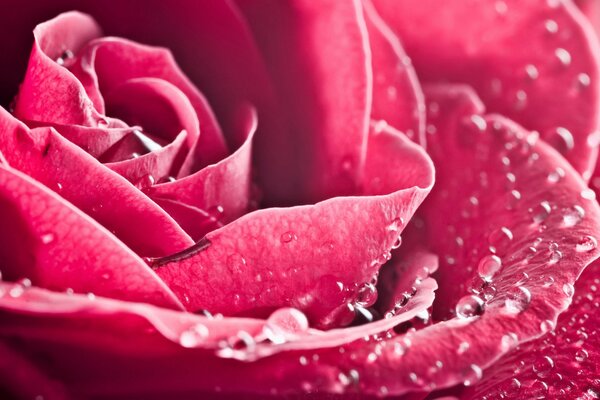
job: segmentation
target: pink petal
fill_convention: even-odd
[[[277,308],[290,306],[303,310],[315,324],[323,326],[341,322],[348,314],[347,304],[353,301],[361,284],[369,281],[388,258],[388,253],[404,227],[403,221],[407,221],[429,191],[433,182],[432,168],[422,149],[411,143],[399,133],[388,128],[380,132],[374,129],[369,137],[369,150],[364,171],[363,196],[334,198],[311,206],[265,209],[248,214],[216,231],[209,233],[200,245],[176,255],[155,262],[158,274],[186,303],[188,309],[204,309],[229,315],[252,313],[263,315]]]
[[[600,3],[594,0],[575,0],[575,3],[588,18],[591,22],[597,34],[600,33]]]
[[[438,0],[373,0],[377,10],[401,38],[420,78],[427,82],[464,82],[473,86],[491,112],[497,112],[515,120],[527,128],[539,131],[542,137],[560,151],[585,178],[589,179],[597,158],[598,144],[588,144],[589,135],[596,135],[599,127],[599,45],[591,28],[571,2],[554,2],[541,4],[536,0],[512,0],[500,2],[471,0],[458,2],[441,7]]]
[[[373,87],[371,119],[377,121],[381,124],[386,123],[403,132],[411,139],[425,145],[425,110],[423,94],[410,60],[404,51],[399,40],[376,12],[369,0],[365,0],[363,4],[370,48],[372,53],[373,73]]]
[[[217,218],[220,224],[226,223],[240,217],[248,211],[249,206],[251,183],[251,164],[252,140],[258,124],[256,111],[250,105],[241,108],[236,116],[238,124],[236,128],[236,136],[245,137],[245,141],[234,153],[218,162],[204,168],[199,171],[171,182],[156,185],[148,188],[147,192],[150,197],[158,203],[168,203],[168,209],[175,212],[171,214],[180,224],[188,227],[187,232],[196,239],[200,238],[211,230],[217,228],[211,221]],[[206,220],[198,219],[201,215],[194,213],[193,209],[207,211]],[[190,216],[197,221],[189,221]]]
[[[30,57],[26,75],[15,100],[14,113],[19,119],[68,125],[72,124],[94,127],[105,121],[85,93],[81,84],[69,71],[60,65],[56,60],[67,60],[63,58],[66,51],[71,51],[70,55],[78,51],[89,41],[100,35],[100,29],[90,17],[77,13],[70,13],[61,15],[50,21],[38,25],[34,31],[35,42]]]
[[[179,68],[169,50],[142,45],[119,38],[107,38],[91,42],[88,47],[84,48],[80,57],[72,70],[84,85],[88,94],[93,98],[105,95],[104,101],[110,113],[110,99],[106,98],[129,81],[136,80],[140,78],[162,80],[174,86],[188,99],[201,122],[202,134],[199,138],[197,126],[193,129],[189,128],[188,147],[199,147],[198,154],[203,159],[196,161],[202,165],[207,165],[218,161],[226,155],[226,145],[214,116],[204,97]],[[136,104],[125,101],[120,107],[129,106],[129,112],[137,113]],[[148,106],[155,106],[155,102],[150,102]]]
[[[23,174],[10,168],[0,167],[0,196],[2,219],[7,227],[2,234],[2,277],[14,280],[28,277],[35,285],[56,290],[72,290],[82,293],[92,292],[96,294],[125,300],[142,301],[174,308],[181,308],[181,304],[143,261],[110,233],[50,190]]]
[[[291,179],[300,178],[294,191],[300,198],[290,198],[295,204],[319,201],[333,196],[352,194],[361,180],[361,173],[365,160],[372,89],[372,75],[366,28],[359,1],[340,2],[333,0],[317,2],[302,0],[288,3],[255,1],[242,1],[238,3],[251,28],[274,81],[281,106],[288,124],[289,135],[282,147],[268,146],[273,151],[283,153],[290,160],[284,170],[291,175]],[[331,41],[330,37],[344,37],[344,41]]]
[[[0,148],[11,166],[23,172],[54,190],[71,203],[112,231],[128,246],[141,255],[146,256],[166,255],[190,246],[193,242],[167,214],[132,185],[102,165],[78,147],[68,141],[51,129],[41,128],[29,130],[2,109],[0,113]]]
[[[600,397],[600,337],[597,332],[600,321],[598,306],[599,263],[595,262],[586,269],[575,285],[575,296],[569,309],[559,317],[555,328],[551,320],[545,323],[550,332],[538,339],[520,346],[484,372],[484,379],[474,387],[467,390],[461,398],[468,399],[499,398],[502,394],[506,398],[571,398],[592,399]]]

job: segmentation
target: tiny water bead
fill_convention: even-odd
[[[463,382],[465,386],[470,386],[481,380],[483,373],[482,368],[475,364],[471,364],[463,373]]]
[[[358,290],[356,300],[356,304],[367,307],[373,305],[376,301],[378,296],[378,292],[376,288],[375,284],[371,283],[372,282],[367,282],[360,286]]]
[[[558,32],[559,28],[559,27],[556,21],[551,19],[549,19],[545,21],[544,25],[546,32],[548,32],[550,34],[555,34]]]
[[[502,265],[502,261],[499,256],[493,255],[487,255],[480,260],[478,266],[478,271],[479,275],[483,280],[488,282],[491,281],[493,276],[501,269]]]
[[[456,305],[455,310],[457,317],[465,319],[481,315],[484,309],[484,301],[480,297],[473,295],[466,295],[460,299]]]
[[[508,333],[502,336],[501,341],[501,351],[506,352],[513,349],[514,348],[518,345],[518,337],[515,333],[511,332]]]
[[[74,53],[70,50],[67,49],[62,52],[60,56],[56,58],[55,62],[60,66],[64,66],[67,61],[73,59],[74,57]]]
[[[553,183],[558,183],[561,179],[565,177],[565,172],[562,168],[558,167],[557,168],[549,173],[547,177],[548,182]]]
[[[575,291],[573,284],[569,283],[565,283],[563,286],[563,290],[564,294],[568,297],[572,297]]]
[[[584,349],[580,349],[576,351],[575,356],[575,360],[580,363],[586,361],[589,355],[587,351]]]
[[[543,378],[547,377],[549,375],[555,364],[553,359],[548,356],[543,356],[534,362],[532,366],[533,371],[538,377]]]
[[[46,233],[40,236],[42,237],[40,238],[43,244],[48,244],[52,243],[55,239],[55,237],[54,233]]]
[[[562,65],[566,67],[570,65],[572,61],[572,58],[570,52],[563,48],[557,48],[555,51],[555,55],[558,59]]]
[[[570,130],[563,127],[558,127],[551,131],[547,138],[547,141],[563,154],[565,154],[573,150],[575,146],[575,143],[573,135]]]
[[[281,243],[286,244],[298,239],[295,233],[290,231],[288,231],[281,234],[280,239]]]
[[[495,253],[499,253],[501,254],[505,253],[507,249],[514,237],[512,231],[504,226],[497,229],[491,231],[488,237],[488,242],[491,248]]]
[[[523,312],[528,306],[531,301],[531,292],[526,287],[522,286],[517,286],[511,289],[505,294],[506,298],[504,304],[506,311],[511,314],[517,314]]]
[[[183,347],[190,348],[196,347],[200,344],[209,336],[209,332],[208,328],[204,325],[198,323],[191,326],[182,332],[179,337],[179,342]]]
[[[552,210],[550,205],[548,201],[543,201],[533,208],[529,209],[530,214],[532,214],[532,218],[535,223],[540,223],[546,220],[550,214]]]
[[[538,79],[539,75],[539,72],[536,66],[532,64],[528,64],[527,66],[526,64],[525,70],[526,74],[529,79],[534,80]]]
[[[563,224],[567,227],[572,227],[576,225],[584,218],[585,214],[585,210],[580,205],[576,205],[571,208],[564,210],[563,217]]]

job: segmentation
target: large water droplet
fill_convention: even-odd
[[[576,251],[581,252],[588,252],[593,250],[597,248],[598,244],[597,240],[595,237],[587,235],[588,236],[584,236],[577,244],[576,247]]]
[[[586,361],[589,355],[587,351],[584,349],[580,349],[575,353],[575,357],[576,361],[581,363],[582,362]]]
[[[536,223],[540,223],[546,220],[550,214],[552,209],[548,201],[543,201],[533,208],[529,210],[532,215],[533,221]]]
[[[507,312],[512,314],[516,314],[520,313],[526,309],[529,304],[531,300],[531,293],[526,287],[522,286],[518,286],[509,290],[506,295],[505,303],[505,307]]]
[[[581,221],[585,215],[585,211],[580,205],[576,205],[571,208],[565,210],[563,216],[563,224],[567,227],[573,227]]]
[[[570,283],[565,283],[563,286],[563,292],[564,292],[566,296],[571,297],[573,296],[575,290],[573,285]]]
[[[455,312],[456,310],[456,315],[460,318],[468,318],[477,316],[482,314],[484,309],[484,301],[480,297],[473,295],[468,295],[461,298],[456,305]]]
[[[369,282],[362,284],[357,293],[356,303],[364,307],[368,307],[375,303],[378,297],[378,293],[375,285]]]
[[[479,366],[475,364],[471,364],[467,369],[467,370],[463,372],[463,382],[465,386],[470,386],[482,379],[482,370]]]
[[[502,336],[501,343],[501,351],[506,352],[514,348],[518,345],[518,337],[515,333],[511,332],[508,333]]]
[[[543,356],[534,362],[532,368],[534,372],[538,377],[542,378],[547,377],[554,366],[554,362],[552,358],[548,356]]]
[[[502,260],[498,256],[494,255],[487,255],[480,260],[478,266],[478,272],[481,278],[488,282],[491,281],[493,276],[501,269],[502,265]]]
[[[272,342],[276,344],[281,344],[295,339],[301,334],[307,331],[309,326],[308,320],[304,313],[294,308],[282,308],[271,314],[263,328],[264,335]]]

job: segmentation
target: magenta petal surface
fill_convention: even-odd
[[[34,285],[55,290],[73,290],[80,293],[92,292],[99,295],[133,301],[142,301],[172,308],[182,308],[181,304],[145,263],[109,232],[47,188],[21,173],[10,168],[0,167],[0,200],[2,204],[3,220],[8,226],[2,233],[2,274],[4,279],[30,279],[22,285]]]
[[[191,239],[177,224],[174,220],[141,192],[117,174],[111,171],[81,149],[68,141],[51,128],[38,128],[30,130],[0,108],[0,148],[11,166],[41,182],[113,232],[128,246],[141,256],[156,256],[167,255],[185,248],[193,243]]]
[[[438,0],[373,0],[374,5],[382,17],[401,38],[421,80],[427,82],[445,82],[466,83],[474,87],[490,111],[505,115],[529,129],[539,131],[542,138],[559,150],[586,179],[590,179],[597,157],[598,147],[596,137],[599,126],[600,69],[599,44],[590,25],[570,1],[541,2],[536,0],[512,0],[500,2],[484,2],[476,0],[460,1],[440,7]]]
[[[329,0],[318,3],[306,0],[297,0],[290,2],[239,1],[238,5],[246,18],[256,39],[275,85],[279,101],[285,117],[289,134],[283,147],[271,150],[277,152],[287,149],[293,150],[286,155],[293,158],[293,164],[287,169],[293,176],[300,170],[301,199],[296,199],[295,203],[315,202],[329,197],[350,194],[354,192],[361,179],[361,173],[365,161],[372,90],[372,76],[370,54],[365,23],[360,2],[356,0],[345,2]],[[339,42],[328,40],[333,36],[343,36],[345,40]]]
[[[597,332],[600,321],[599,307],[597,299],[600,281],[599,274],[599,263],[595,262],[586,269],[575,285],[575,294],[569,309],[559,317],[556,324],[546,323],[548,333],[537,340],[521,345],[484,372],[483,380],[463,393],[461,398],[470,399],[520,398],[593,399],[600,397],[600,337]]]
[[[373,129],[369,137],[369,150],[364,171],[363,196],[333,198],[311,206],[264,209],[246,215],[222,228],[208,234],[203,241],[203,245],[160,261],[155,265],[158,273],[186,304],[189,309],[206,309],[228,315],[269,312],[278,307],[289,306],[303,310],[319,327],[338,323],[339,315],[356,296],[359,286],[371,280],[381,266],[389,257],[389,251],[398,238],[404,226],[431,188],[433,181],[433,170],[428,158],[422,149],[397,132],[388,128],[380,132]]]
[[[404,133],[414,141],[425,145],[425,110],[423,94],[410,59],[405,53],[399,40],[388,26],[377,13],[370,1],[366,0],[363,3],[364,12],[372,58],[373,72],[373,87],[371,119],[381,124],[387,124]]]

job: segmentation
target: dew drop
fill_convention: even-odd
[[[356,304],[368,307],[375,303],[378,297],[378,293],[375,285],[369,282],[365,283],[359,288],[356,299]]]
[[[545,26],[546,31],[551,34],[555,34],[557,33],[559,28],[557,22],[553,20],[549,19],[550,20],[546,20],[544,24]]]
[[[574,146],[575,147],[573,134],[567,129],[563,127],[558,127],[549,133],[547,140],[549,143],[563,154],[565,154],[573,150]]]
[[[575,353],[575,357],[576,361],[581,363],[582,362],[586,361],[588,357],[588,352],[584,349],[580,349]]]
[[[478,266],[478,271],[479,275],[483,280],[487,281],[491,281],[493,276],[501,269],[502,265],[502,260],[498,256],[494,255],[487,255],[480,260]]]
[[[542,378],[547,377],[554,366],[554,362],[552,358],[548,356],[544,356],[534,362],[532,368],[534,372],[538,377]]]
[[[48,244],[52,243],[55,239],[55,235],[52,233],[46,233],[41,236],[41,240],[43,244]]]
[[[563,215],[563,224],[567,227],[573,227],[581,221],[585,215],[585,211],[580,205],[576,205],[571,208],[566,210]]]
[[[582,189],[581,195],[580,193],[581,197],[587,200],[594,200],[596,199],[596,195],[594,191],[591,189],[587,188],[583,190]]]
[[[555,324],[553,321],[549,320],[545,320],[540,323],[540,328],[542,333],[546,333],[551,331],[554,330],[555,326]]]
[[[463,382],[465,386],[470,386],[482,379],[482,370],[479,366],[475,364],[471,364],[467,370],[463,373]]]
[[[181,346],[188,348],[196,347],[209,336],[208,328],[204,325],[198,323],[191,326],[182,332],[179,337],[179,342]]]
[[[529,304],[531,300],[531,293],[526,287],[522,286],[518,286],[509,290],[507,294],[506,293],[507,298],[505,300],[505,307],[507,312],[513,314],[517,314],[522,312],[526,309]]]
[[[403,237],[399,236],[398,237],[394,242],[391,247],[391,249],[397,249],[401,246],[402,242],[402,238]]]
[[[550,183],[558,183],[565,176],[565,172],[562,168],[558,167],[556,169],[552,171],[548,174],[547,179]]]
[[[461,298],[456,305],[455,309],[457,317],[464,319],[477,316],[482,314],[484,309],[484,301],[480,297],[473,295],[468,295]]]
[[[403,218],[394,218],[387,227],[386,229],[389,231],[394,232],[396,232],[403,228],[404,224],[404,222]]]
[[[551,212],[551,208],[550,204],[546,201],[542,201],[542,202],[532,209],[529,210],[532,215],[533,221],[536,223],[540,223],[547,219]]]
[[[58,65],[63,66],[65,65],[65,61],[66,62],[74,57],[74,53],[70,50],[66,49],[68,50],[64,50],[61,54],[55,61]]]
[[[555,55],[563,66],[565,66],[565,67],[570,65],[572,60],[571,54],[566,50],[562,48],[557,48],[555,51]]]
[[[512,231],[508,228],[503,226],[503,227],[494,230],[490,233],[488,237],[488,241],[489,245],[493,247],[496,251],[496,253],[504,254],[514,237]]]
[[[297,240],[297,236],[293,232],[289,231],[284,233],[280,236],[280,239],[281,243],[285,243],[284,244],[292,242],[293,240]]]
[[[528,64],[527,66],[526,64],[525,70],[526,74],[529,79],[534,80],[538,79],[539,75],[539,72],[536,66],[532,64]]]
[[[518,345],[518,337],[515,333],[511,332],[502,336],[501,343],[501,351],[506,352],[514,348]]]
[[[575,290],[573,285],[570,283],[565,283],[563,286],[563,291],[566,296],[571,297],[573,296]]]
[[[586,88],[590,86],[591,84],[591,79],[589,75],[585,73],[579,73],[577,77],[578,82],[582,88],[583,87]]]
[[[270,315],[266,323],[263,328],[264,335],[272,342],[276,344],[281,344],[295,339],[301,334],[307,331],[309,326],[308,320],[304,313],[294,308],[281,308]]]
[[[458,354],[464,354],[470,348],[470,344],[468,342],[464,341],[460,343],[458,348],[457,351]]]
[[[598,244],[597,240],[595,237],[591,236],[587,235],[589,236],[585,236],[577,243],[576,247],[576,251],[581,252],[588,252],[593,250],[597,248]]]

